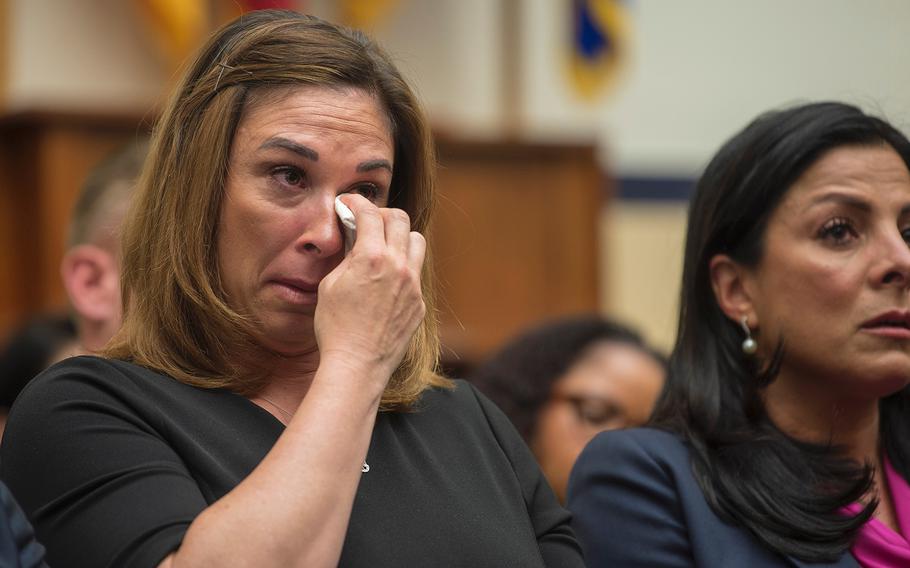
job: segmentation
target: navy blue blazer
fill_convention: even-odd
[[[860,568],[853,556],[846,553],[835,563],[809,564],[771,551],[744,529],[724,522],[711,510],[692,473],[688,448],[676,435],[654,429],[641,428],[600,433],[583,451],[571,474],[568,493],[568,507],[573,514],[573,526],[582,545],[589,568],[614,567],[683,567],[720,568],[743,567]]]
[[[26,517],[4,483],[0,482],[0,567],[19,568],[46,568],[44,547],[35,540],[33,530]]]

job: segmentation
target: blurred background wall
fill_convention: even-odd
[[[546,233],[519,241],[551,259],[576,257],[593,268],[570,273],[587,282],[571,283],[526,299],[529,317],[513,321],[522,325],[556,312],[581,310],[590,305],[641,328],[649,339],[667,349],[673,342],[687,200],[695,179],[719,144],[761,111],[804,100],[837,99],[853,102],[906,128],[910,123],[910,3],[903,0],[686,0],[591,1],[547,0],[307,0],[280,2],[127,0],[0,0],[0,94],[7,147],[20,144],[24,117],[68,116],[109,124],[113,116],[152,120],[182,60],[198,37],[245,6],[278,4],[364,27],[392,53],[425,102],[438,135],[456,148],[441,151],[443,168],[453,172],[467,155],[481,177],[485,168],[476,161],[486,155],[506,156],[511,166],[492,178],[521,183],[495,203],[525,217],[520,230]],[[451,231],[481,230],[468,248],[448,247],[451,255],[469,256],[509,231],[509,210],[493,222],[474,223],[463,207],[450,209],[448,215],[464,215]],[[579,44],[573,31],[580,5],[601,28],[601,39],[585,49],[610,48],[587,75],[578,75]],[[569,165],[558,174],[537,173],[524,179],[514,171],[535,171],[529,160],[575,163],[588,153],[602,176],[589,176],[583,166]],[[529,223],[534,214],[522,200],[553,211],[562,200],[573,203],[556,225]],[[55,171],[48,181],[69,176],[67,195],[46,194],[42,199],[58,202],[62,212],[84,171]],[[183,15],[183,35],[168,31],[155,10]],[[31,228],[1,229],[2,246],[14,246]],[[8,163],[0,191],[16,194],[16,163]],[[497,278],[494,261],[469,276],[480,283]],[[560,240],[552,231],[572,231],[572,215],[578,215],[578,239]],[[54,256],[61,247],[49,241],[28,254]],[[53,265],[55,259],[34,261],[20,254],[6,264]],[[17,222],[8,209],[22,206],[21,197],[6,195],[7,223]],[[531,272],[529,278],[560,279],[563,264],[548,272]],[[581,302],[559,304],[553,294],[572,295],[576,283]],[[9,307],[0,322],[8,327],[21,314]],[[492,214],[475,195],[474,217]],[[491,334],[484,350],[515,330]],[[586,238],[595,242],[588,248],[578,243]],[[112,144],[103,140],[95,153]],[[62,298],[51,292],[51,305]]]

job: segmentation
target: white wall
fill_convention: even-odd
[[[641,331],[651,343],[668,352],[672,347],[676,334],[679,284],[682,276],[682,264],[687,212],[683,205],[671,203],[620,202],[605,210],[602,217],[601,236],[604,259],[600,267],[603,286],[601,301],[604,311],[621,321],[631,324]]]
[[[412,81],[422,100],[427,104],[433,121],[437,128],[477,137],[494,137],[500,130],[504,119],[501,105],[503,67],[505,63],[501,55],[501,0],[399,0],[391,16],[371,32],[397,62],[402,73]]]
[[[494,136],[504,123],[503,79],[506,66],[519,65],[523,79],[519,113],[527,136],[537,139],[598,139],[603,146],[605,162],[621,174],[649,173],[695,174],[724,139],[761,110],[804,99],[835,98],[850,100],[882,112],[899,124],[910,127],[910,2],[902,0],[629,0],[633,21],[631,55],[615,87],[599,101],[587,104],[572,95],[566,77],[569,1],[517,0],[522,17],[509,25],[518,26],[523,48],[518,61],[505,61],[502,54],[503,0],[401,0],[373,31],[415,83],[432,116],[442,127],[472,135]],[[14,107],[141,108],[158,100],[171,75],[168,65],[158,56],[133,0],[8,0],[10,12],[8,99]],[[332,1],[307,0],[314,10],[331,15]]]
[[[157,58],[149,37],[137,14],[136,2],[129,0],[7,0],[9,7],[8,65],[7,92],[4,97],[7,110],[77,110],[117,112],[143,112],[158,101],[169,78],[167,68]]]
[[[725,139],[757,114],[771,108],[801,100],[832,98],[851,101],[885,115],[906,128],[910,124],[910,2],[903,0],[631,0],[634,31],[630,59],[616,88],[595,105],[581,103],[568,89],[559,44],[569,24],[565,17],[567,1],[525,0],[527,11],[527,80],[525,114],[529,133],[544,138],[576,131],[586,135],[594,127],[610,152],[604,155],[620,173],[659,172],[686,175],[699,170]]]

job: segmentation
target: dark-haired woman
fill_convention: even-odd
[[[910,410],[910,141],[889,124],[842,103],[816,103],[763,115],[726,143],[705,170],[691,207],[684,268],[680,324],[668,381],[648,428],[599,435],[584,451],[571,476],[569,499],[590,566],[845,566],[883,567],[910,566],[910,446],[907,441]]]
[[[664,357],[649,347],[635,331],[598,315],[580,315],[547,322],[520,335],[494,355],[475,372],[471,382],[503,410],[516,427],[532,450],[544,474],[560,500],[564,502],[571,468],[586,444],[600,431],[639,426],[647,420],[664,383],[666,364]]]

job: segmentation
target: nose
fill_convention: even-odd
[[[903,288],[910,288],[910,246],[899,230],[892,230],[888,235],[884,242],[880,243],[882,254],[880,269],[876,271],[875,277],[881,285]]]
[[[297,241],[297,247],[308,254],[323,258],[334,256],[343,250],[343,235],[341,231],[340,222],[334,210],[334,194],[320,196],[309,201],[304,212],[303,229]]]

